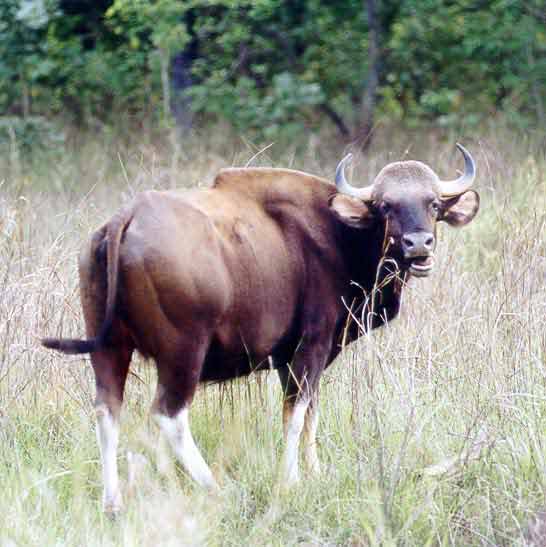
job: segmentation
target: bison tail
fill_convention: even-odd
[[[41,339],[41,343],[45,348],[56,350],[68,354],[80,354],[95,352],[100,346],[99,340],[95,338],[89,340],[69,339],[47,338]]]
[[[114,321],[118,284],[119,252],[122,236],[133,215],[122,212],[114,217],[106,227],[107,255],[106,281],[107,289],[104,320],[98,334],[94,337],[87,340],[76,339],[45,338],[40,341],[45,348],[56,350],[68,354],[80,354],[96,352],[109,343],[109,332]]]

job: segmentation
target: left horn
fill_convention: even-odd
[[[352,160],[352,154],[349,153],[340,161],[336,169],[335,181],[338,192],[366,201],[370,201],[371,199],[373,184],[367,187],[359,188],[352,186],[347,180],[345,174],[345,165]]]
[[[454,197],[462,194],[468,190],[472,185],[475,179],[476,171],[475,163],[470,153],[461,144],[456,143],[457,148],[459,149],[463,156],[465,164],[465,169],[463,174],[457,179],[450,181],[440,181],[440,189],[443,197]]]

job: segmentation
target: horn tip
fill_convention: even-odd
[[[456,141],[456,146],[459,150],[460,151],[464,153],[468,153],[468,151],[461,143],[457,142]]]

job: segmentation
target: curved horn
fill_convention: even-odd
[[[352,160],[352,154],[349,153],[340,161],[336,169],[335,182],[338,192],[366,201],[372,200],[371,199],[373,184],[369,186],[361,188],[355,187],[348,183],[345,174],[345,165]]]
[[[475,179],[476,171],[475,163],[470,153],[461,144],[457,143],[455,144],[464,157],[465,167],[464,173],[457,179],[450,181],[440,181],[440,189],[443,197],[454,197],[460,195],[468,190],[472,185]]]

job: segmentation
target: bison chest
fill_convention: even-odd
[[[392,282],[383,286],[382,290],[374,290],[372,287],[368,290],[352,294],[347,300],[350,304],[345,311],[344,320],[341,324],[338,334],[338,339],[342,340],[345,344],[355,340],[367,331],[383,326],[398,315],[400,308],[401,286],[396,282]]]

